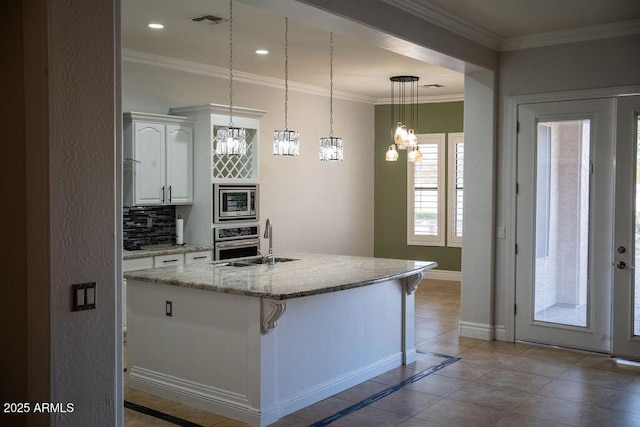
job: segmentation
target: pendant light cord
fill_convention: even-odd
[[[333,58],[334,54],[333,35],[333,31],[330,34],[330,137],[333,137]]]
[[[284,118],[285,130],[289,131],[288,130],[288,19],[289,18],[285,17],[285,50],[284,48],[285,54],[285,97],[284,114]]]
[[[229,126],[233,128],[233,0],[230,0],[229,3]]]

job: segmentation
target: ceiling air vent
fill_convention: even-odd
[[[206,14],[198,17],[192,18],[192,21],[197,22],[202,22],[214,25],[217,25],[228,21],[224,19],[210,14]]]
[[[422,86],[426,88],[443,88],[444,86],[440,84],[426,84]]]

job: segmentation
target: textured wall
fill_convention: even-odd
[[[117,82],[115,44],[117,17],[117,2],[113,0],[61,0],[48,3],[49,34],[50,130],[50,190],[51,338],[51,402],[74,403],[74,412],[53,414],[52,425],[81,426],[115,425],[117,414],[122,414],[122,372],[118,352],[122,328],[116,315],[116,298],[120,280],[116,275],[116,257],[119,253],[120,240],[115,231],[120,229],[120,209],[116,209],[117,192],[116,162],[118,137],[116,133],[117,102],[116,94]],[[96,282],[96,310],[71,312],[71,284]]]

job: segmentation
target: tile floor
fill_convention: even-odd
[[[640,426],[640,364],[621,364],[610,358],[597,354],[518,343],[490,342],[458,337],[460,286],[457,282],[427,280],[421,285],[416,294],[416,343],[419,350],[460,357],[458,361],[334,422],[331,426],[402,426],[407,427],[456,426]],[[398,368],[281,419],[274,426],[306,426],[340,411],[443,360],[435,356],[420,354],[416,364]],[[245,424],[134,390],[125,388],[126,400],[205,426],[228,427]],[[174,424],[125,408],[125,426],[169,426]]]

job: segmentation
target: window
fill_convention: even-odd
[[[549,253],[549,240],[551,201],[551,128],[550,124],[539,123],[537,127],[537,143],[536,198],[536,259],[547,257]]]
[[[448,221],[447,227],[448,231],[447,246],[458,247],[462,246],[463,197],[463,181],[464,159],[464,133],[449,133],[448,138]]]
[[[408,196],[407,245],[441,246],[462,247],[463,204],[464,138],[464,133],[449,133],[448,138],[449,144],[445,144],[447,137],[444,133],[418,135],[418,143],[424,159],[419,163],[408,163]],[[448,173],[445,168],[445,160],[448,156]],[[444,155],[446,147],[449,155]],[[447,195],[448,205],[444,202]]]
[[[413,245],[445,246],[445,218],[443,211],[445,200],[445,165],[444,160],[445,134],[419,134],[418,139],[418,144],[424,159],[418,163],[408,162],[408,194],[407,245]]]

